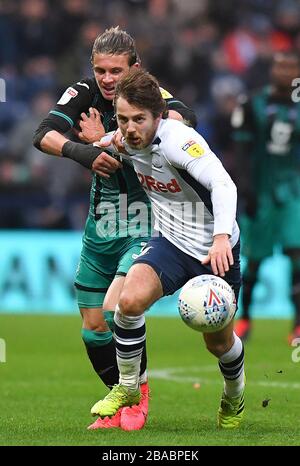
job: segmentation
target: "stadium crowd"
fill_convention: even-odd
[[[96,36],[112,25],[119,25],[134,37],[145,67],[159,78],[161,85],[196,111],[199,123],[198,128],[222,159],[229,173],[232,166],[232,156],[230,130],[230,116],[241,92],[255,89],[268,82],[271,57],[275,51],[293,48],[300,51],[300,0],[184,0],[62,0],[2,0],[0,4],[0,39],[3,46],[0,50],[0,77],[5,86],[5,101],[0,101],[0,205],[1,209],[0,228],[82,229],[86,217],[91,178],[88,171],[67,160],[60,161],[69,166],[66,170],[52,158],[42,154],[32,146],[32,135],[41,120],[53,106],[66,87],[79,79],[92,74],[90,59],[91,48]]]

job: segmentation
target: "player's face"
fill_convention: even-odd
[[[154,138],[161,116],[154,118],[151,112],[147,109],[139,108],[129,104],[123,97],[119,97],[116,102],[116,113],[119,127],[126,142],[132,149],[138,150],[143,149],[149,145],[150,145]]]
[[[274,60],[271,71],[271,75],[274,85],[281,89],[291,90],[291,87],[293,79],[300,76],[300,69],[299,62],[296,57],[290,56],[286,56],[283,54],[278,53],[274,58]]]
[[[94,55],[93,62],[93,67],[94,75],[101,93],[103,97],[107,100],[112,101],[115,95],[115,89],[117,82],[130,70],[129,63],[129,58],[127,54],[119,55],[115,55],[99,53]]]

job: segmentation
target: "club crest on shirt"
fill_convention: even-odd
[[[189,140],[191,141],[186,142],[182,147],[183,150],[187,152],[190,156],[195,157],[195,158],[203,156],[205,152],[205,149],[198,144],[198,143],[193,140]]]
[[[162,168],[162,162],[159,154],[155,152],[152,152],[152,167],[157,168],[157,169]]]
[[[70,101],[70,100],[78,95],[78,91],[75,89],[71,87],[69,87],[64,93],[61,97],[57,103],[57,104],[64,105]]]

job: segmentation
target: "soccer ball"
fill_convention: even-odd
[[[178,307],[180,315],[185,324],[194,330],[205,333],[210,333],[218,331],[227,326],[234,316],[236,309],[236,301],[234,292],[228,283],[220,277],[207,274],[192,278],[184,285],[180,293],[178,303]]]

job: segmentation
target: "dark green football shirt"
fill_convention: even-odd
[[[300,104],[292,101],[291,97],[285,98],[279,98],[272,95],[269,87],[265,87],[259,92],[243,102],[235,111],[232,119],[235,141],[251,143],[251,151],[246,151],[238,155],[244,157],[251,157],[251,171],[249,175],[249,181],[255,188],[257,196],[269,196],[275,202],[287,202],[296,196],[300,196]]]
[[[146,237],[151,235],[151,212],[150,203],[147,196],[142,188],[133,168],[127,162],[123,162],[123,168],[118,170],[108,178],[101,177],[94,173],[90,195],[90,206],[83,239],[84,246],[92,252],[115,253],[121,248],[122,238],[130,236]],[[101,118],[106,132],[117,130],[117,123],[112,102],[104,99],[99,89],[95,78],[88,78],[75,83],[66,90],[54,108],[40,126],[46,126],[63,133],[69,131],[78,121],[82,112],[88,113],[90,107],[96,108],[101,114]],[[179,112],[192,111],[166,91],[161,89],[162,95],[169,107]]]

